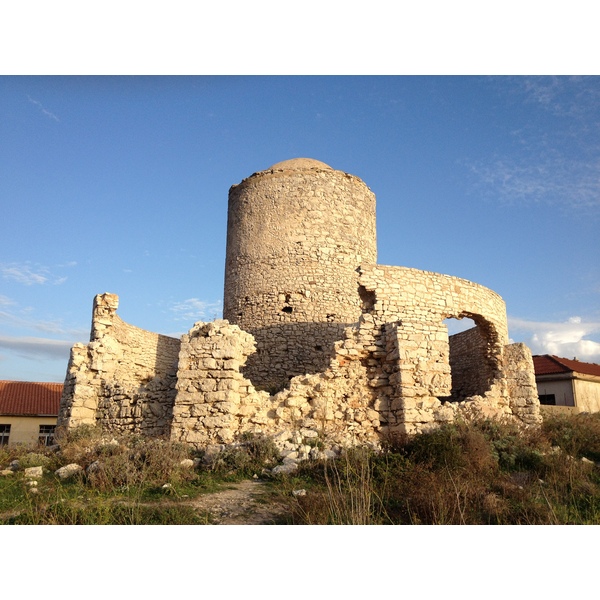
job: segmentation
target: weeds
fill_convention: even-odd
[[[336,524],[366,525],[373,522],[373,514],[377,500],[374,496],[374,490],[372,484],[372,466],[370,452],[366,449],[360,448],[345,452],[342,459],[331,464],[324,463],[324,475],[327,486],[327,493],[330,522]]]
[[[276,448],[266,436],[244,435],[237,444],[213,456],[212,461],[189,467],[181,462],[194,456],[187,447],[164,440],[125,436],[106,437],[97,429],[78,430],[60,439],[60,449],[9,447],[0,448],[0,467],[4,469],[18,460],[19,470],[0,477],[0,524],[209,524],[212,516],[194,510],[181,500],[220,489],[229,482],[260,476],[269,477],[273,502],[286,503],[290,510],[283,523],[306,524],[600,524],[600,468],[593,462],[600,457],[600,414],[550,417],[541,428],[523,431],[514,425],[489,421],[467,424],[458,422],[409,439],[401,440],[379,452],[366,448],[349,449],[332,461],[303,461],[296,472],[286,475],[266,475],[279,459]],[[77,463],[85,469],[81,476],[63,482],[53,472],[68,463]],[[34,484],[24,477],[25,467],[44,466],[45,474]]]
[[[558,446],[566,453],[577,458],[587,458],[594,461],[600,461],[600,413],[582,413],[574,415],[556,415],[544,417],[543,431],[553,445]]]
[[[235,446],[226,449],[215,457],[211,464],[212,471],[225,477],[235,480],[251,477],[262,472],[265,467],[275,465],[278,459],[278,450],[270,438],[263,436],[251,434],[243,434]]]
[[[294,523],[447,524],[600,524],[600,470],[594,463],[582,461],[581,456],[594,457],[600,443],[600,420],[597,415],[577,415],[546,423],[543,429],[524,431],[514,425],[488,421],[469,424],[455,423],[398,443],[377,454],[366,455],[357,451],[346,454],[331,464],[314,465],[312,478],[305,469],[304,476],[315,484],[304,497],[296,499]]]

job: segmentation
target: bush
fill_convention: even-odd
[[[579,458],[585,457],[591,460],[600,461],[600,413],[581,413],[573,415],[556,415],[545,417],[543,425],[543,430],[553,445],[557,446],[571,456]]]
[[[260,474],[265,467],[272,466],[278,459],[280,453],[270,437],[248,433],[242,435],[236,445],[228,448],[216,455],[210,466],[211,470],[221,474],[233,476],[237,478],[251,477],[255,474]]]
[[[309,524],[600,524],[600,468],[581,457],[594,458],[600,449],[600,414],[548,418],[542,427],[524,430],[513,424],[488,421],[449,424],[402,441],[381,451],[365,447],[346,450],[336,460],[303,461],[294,473],[270,478],[269,483],[278,503],[285,503],[290,509],[289,523]],[[49,470],[75,461],[88,470],[83,478],[63,482],[49,472],[39,479],[35,493],[20,471],[0,479],[0,523],[60,524],[207,523],[211,517],[176,503],[185,495],[195,495],[201,491],[216,491],[224,482],[249,478],[276,463],[279,451],[269,438],[258,435],[243,435],[236,444],[217,454],[212,465],[198,470],[182,466],[181,461],[191,455],[189,448],[164,439],[129,436],[103,437],[99,430],[89,429],[63,439],[59,452],[12,447],[0,449],[0,456],[6,464],[18,457],[23,465],[45,464]]]
[[[113,489],[128,489],[134,487],[159,487],[166,484],[176,485],[193,476],[193,471],[180,465],[181,461],[189,456],[189,448],[160,438],[146,438],[132,437],[119,444],[101,445],[87,455],[87,478],[90,486],[105,491]],[[94,468],[89,467],[95,462]]]
[[[398,443],[384,452],[363,455],[356,449],[330,465],[313,465],[312,488],[307,487],[307,495],[295,499],[294,523],[352,523],[356,522],[410,524],[517,524],[600,523],[600,473],[593,465],[571,457],[564,452],[553,452],[545,431],[540,428],[525,430],[513,424],[489,421],[468,424],[462,423],[449,424]],[[568,439],[585,439],[589,453],[592,426],[583,423],[582,430]],[[308,478],[308,466],[302,470],[303,477]],[[573,425],[577,430],[582,420]]]
[[[413,462],[425,465],[434,470],[443,469],[467,469],[476,473],[484,472],[495,469],[498,463],[498,457],[495,449],[484,429],[476,425],[468,425],[464,423],[446,425],[432,431],[420,434],[405,442],[401,448]]]
[[[19,468],[23,469],[31,467],[42,466],[47,468],[51,462],[51,457],[38,453],[28,452],[28,453],[19,458]]]

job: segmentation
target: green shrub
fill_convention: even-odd
[[[598,414],[548,418],[541,428],[522,429],[513,424],[488,421],[449,424],[376,451],[367,447],[348,449],[335,460],[303,461],[294,473],[268,479],[276,501],[290,507],[285,523],[307,524],[600,524],[600,468],[580,457],[594,458],[599,450],[600,419]],[[15,447],[1,449],[0,457],[7,466],[16,457],[26,466],[43,463],[49,470],[74,461],[88,469],[84,477],[64,482],[48,473],[39,480],[35,493],[20,471],[0,478],[0,523],[55,524],[198,524],[210,522],[210,517],[178,502],[184,497],[222,489],[224,482],[249,478],[276,464],[279,451],[268,437],[244,434],[235,445],[216,455],[214,464],[197,470],[181,466],[182,459],[192,455],[188,447],[162,439],[123,435],[103,438],[96,429],[88,429],[87,438],[80,430],[71,441],[63,439],[59,453]]]
[[[266,436],[246,433],[239,438],[237,445],[227,448],[216,456],[210,466],[210,470],[237,478],[251,477],[255,474],[260,474],[264,468],[273,466],[278,460],[279,452],[272,439]]]
[[[31,467],[38,467],[36,466],[48,467],[51,462],[51,457],[38,453],[30,452],[21,457],[19,460],[19,467],[23,469]]]
[[[144,486],[149,487],[167,484],[175,485],[188,478],[193,476],[193,471],[180,465],[181,461],[189,456],[190,449],[183,445],[174,443],[161,438],[146,438],[132,437],[117,445],[106,445],[97,447],[96,451],[87,455],[87,478],[90,486],[105,491],[113,489],[127,489],[137,486]],[[89,467],[92,463],[96,463],[93,469]]]
[[[453,424],[441,427],[432,431],[419,434],[413,437],[405,446],[405,450],[412,461],[426,465],[433,469],[464,467],[465,465],[464,457],[461,446],[458,442],[461,434],[458,426]]]
[[[600,413],[582,413],[573,415],[556,415],[545,417],[543,425],[543,430],[554,446],[558,446],[568,454],[577,458],[585,457],[591,460],[600,461]]]
[[[477,473],[496,468],[498,461],[497,452],[484,432],[479,427],[462,423],[444,425],[432,431],[416,435],[412,439],[405,442],[402,449],[413,462],[426,465],[433,469],[467,469]]]

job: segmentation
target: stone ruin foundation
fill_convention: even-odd
[[[291,159],[252,176],[230,189],[223,320],[196,323],[180,340],[149,332],[123,322],[117,314],[118,296],[109,293],[95,296],[90,343],[72,347],[57,424],[68,429],[84,424],[101,425],[105,430],[165,437],[203,449],[235,443],[245,433],[271,436],[289,458],[323,457],[331,450],[365,443],[376,447],[397,435],[418,433],[457,419],[491,418],[513,420],[527,426],[541,423],[531,352],[524,344],[509,344],[505,304],[499,295],[484,287],[456,277],[404,267],[376,264],[375,197],[360,179],[310,159]],[[444,320],[471,318],[477,327],[449,337]]]

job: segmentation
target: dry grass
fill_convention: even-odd
[[[600,524],[600,474],[593,462],[581,461],[582,457],[594,456],[600,438],[595,435],[600,420],[594,415],[579,415],[575,418],[561,418],[561,422],[550,422],[542,429],[523,431],[512,425],[485,421],[473,424],[454,424],[403,441],[379,454],[357,451],[346,454],[334,463],[306,468],[301,476],[312,485],[306,496],[297,499],[293,522],[318,524],[558,524],[577,523]]]
[[[270,477],[274,503],[289,503],[289,516],[283,521],[298,524],[600,524],[600,470],[594,462],[600,457],[600,414],[550,417],[541,428],[524,431],[513,425],[487,421],[471,424],[457,423],[411,438],[398,441],[379,453],[365,447],[349,450],[333,461],[305,461],[295,474]],[[104,436],[101,431],[81,429],[61,439],[59,451],[14,447],[0,448],[0,464],[4,469],[13,459],[19,459],[22,468],[12,476],[0,477],[0,522],[61,524],[208,523],[208,515],[196,515],[183,505],[176,507],[178,500],[218,489],[225,482],[250,478],[275,464],[275,449],[268,439],[249,435],[210,464],[193,468],[182,466],[181,461],[192,456],[189,448],[161,439],[145,439],[133,436]],[[23,467],[45,465],[46,473],[33,493],[24,476]],[[52,471],[72,462],[82,465],[84,472],[72,480],[61,482]]]

